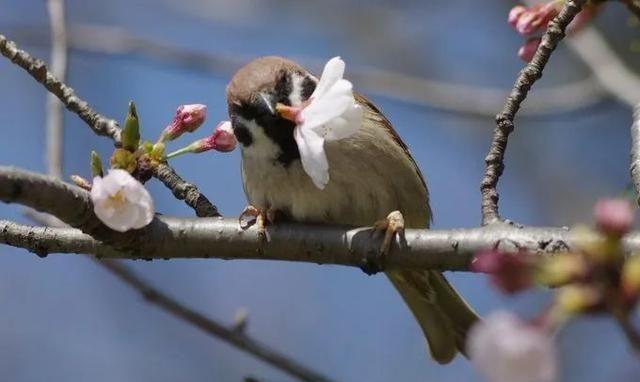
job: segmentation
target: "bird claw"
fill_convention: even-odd
[[[243,231],[256,224],[258,235],[263,241],[269,242],[270,238],[266,226],[273,223],[276,211],[271,209],[263,210],[250,205],[242,211],[238,219],[239,226]],[[254,219],[245,220],[246,217],[251,217]]]
[[[403,235],[405,226],[404,217],[400,211],[393,211],[386,218],[376,222],[373,227],[373,233],[384,232],[384,236],[383,241],[379,249],[378,256],[380,260],[389,254],[392,242],[396,234]]]

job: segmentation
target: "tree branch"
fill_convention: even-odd
[[[499,196],[496,189],[498,181],[504,169],[504,157],[509,135],[513,132],[515,117],[533,84],[541,77],[548,60],[560,41],[564,38],[566,28],[582,8],[587,0],[570,0],[565,3],[559,15],[551,21],[533,58],[520,73],[512,91],[503,109],[496,117],[497,124],[489,151],[485,159],[486,166],[484,176],[481,183],[482,204],[482,224],[486,225],[500,220],[498,209]]]
[[[383,259],[377,258],[381,238],[372,238],[370,228],[290,224],[280,224],[269,227],[270,241],[266,244],[255,229],[240,230],[236,219],[209,218],[185,219],[158,216],[146,228],[122,233],[113,231],[104,226],[94,214],[88,192],[50,177],[0,166],[0,201],[19,203],[56,216],[66,223],[83,231],[49,228],[46,232],[4,221],[0,226],[0,242],[28,249],[42,255],[52,252],[85,252],[108,258],[148,259],[171,258],[205,258],[277,260],[355,266],[371,273],[384,269],[400,268],[454,270],[467,270],[472,257],[478,250],[496,246],[508,251],[525,250],[536,253],[554,253],[572,248],[570,232],[563,228],[523,228],[506,224],[495,224],[480,228],[445,230],[407,230],[404,236],[393,243],[391,254]],[[640,248],[640,241],[636,233],[625,238],[630,250]]]
[[[173,194],[177,199],[182,200],[193,209],[198,217],[217,217],[221,216],[216,206],[211,203],[206,196],[199,192],[198,188],[194,184],[184,181],[168,164],[162,163],[153,169],[153,176],[162,182],[167,188],[171,190]]]
[[[236,219],[182,219],[163,217],[157,219],[140,233],[143,240],[132,244],[128,252],[117,251],[111,246],[97,240],[77,229],[65,228],[31,227],[0,219],[0,243],[26,249],[42,257],[55,253],[91,254],[101,258],[138,259],[213,258],[228,260],[272,260],[339,265],[357,267],[369,272],[376,271],[379,241],[370,239],[370,228],[359,228],[289,224],[279,224],[269,228],[271,239],[269,243],[263,245],[255,230],[239,231]],[[563,228],[528,227],[520,228],[505,224],[494,224],[489,226],[465,229],[443,230],[429,230],[409,229],[405,234],[406,243],[394,243],[390,255],[383,260],[383,269],[434,269],[448,271],[468,271],[473,255],[483,249],[497,247],[505,251],[525,250],[542,255],[556,253],[574,249],[570,230]],[[627,251],[640,251],[640,232],[632,232],[623,239]],[[144,240],[153,241],[145,245]]]
[[[0,53],[25,70],[37,81],[45,86],[48,91],[58,97],[67,108],[78,115],[96,134],[109,137],[118,145],[120,137],[120,129],[116,121],[107,118],[95,112],[87,102],[79,98],[72,89],[51,73],[43,61],[35,58],[23,50],[19,50],[14,42],[7,39],[4,35],[0,34]],[[167,164],[162,164],[154,174],[168,187],[178,199],[184,200],[191,207],[195,209],[198,216],[219,216],[217,209],[194,185],[185,181]]]
[[[640,18],[640,0],[621,0],[627,7],[629,11],[635,15],[639,20]]]
[[[76,114],[91,127],[96,134],[103,136],[107,136],[118,142],[120,138],[120,130],[116,121],[107,118],[98,113],[91,108],[88,103],[81,99],[76,95],[74,90],[55,77],[49,70],[43,61],[35,58],[25,51],[18,49],[15,43],[7,39],[4,35],[0,34],[0,54],[7,58],[12,62],[27,71],[35,80],[43,85],[46,89],[57,97],[64,104],[67,109]]]

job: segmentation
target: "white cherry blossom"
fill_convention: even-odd
[[[351,82],[343,78],[345,67],[345,62],[337,56],[328,61],[314,91],[307,101],[301,107],[288,107],[280,105],[277,110],[287,113],[291,119],[295,121],[297,125],[294,131],[294,136],[300,153],[302,165],[305,171],[319,189],[324,189],[329,181],[329,166],[324,147],[325,141],[332,141],[346,138],[356,133],[360,127],[362,116],[362,109],[356,102],[353,94]]]
[[[471,361],[480,372],[491,382],[551,382],[557,380],[557,358],[555,345],[549,333],[542,328],[537,327],[523,321],[509,312],[500,311],[489,315],[486,319],[472,327],[468,337],[467,348]]]
[[[149,193],[142,184],[130,175],[127,171],[119,169],[111,169],[106,176],[94,178],[91,190],[91,197],[94,207],[94,212],[101,221],[110,228],[117,231],[123,232],[144,227],[150,223],[154,216],[154,203]]]

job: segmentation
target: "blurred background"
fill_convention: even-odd
[[[155,139],[182,103],[207,103],[209,120],[194,137],[206,136],[219,120],[226,119],[224,90],[235,69],[257,56],[275,54],[294,58],[318,74],[327,59],[340,54],[347,63],[347,77],[382,109],[411,149],[429,184],[436,228],[471,227],[480,224],[479,182],[494,125],[493,121],[523,64],[515,54],[523,40],[505,22],[513,1],[434,0],[430,1],[162,0],[66,1],[70,53],[67,82],[101,113],[122,121],[129,99],[136,102],[145,138]],[[7,381],[63,380],[68,381],[239,381],[251,374],[263,381],[293,381],[290,377],[201,332],[149,304],[89,259],[71,255],[52,255],[43,260],[25,251],[4,246],[0,248],[0,376]],[[340,381],[470,381],[481,380],[466,360],[460,358],[444,368],[429,360],[417,324],[385,278],[342,267],[251,261],[175,260],[128,263],[143,277],[176,298],[218,320],[230,323],[239,308],[249,311],[249,334]],[[591,207],[599,197],[620,194],[628,183],[631,108],[608,94],[595,80],[592,71],[565,45],[561,45],[524,108],[507,151],[507,168],[499,188],[503,215],[526,225],[568,225],[591,222]],[[0,62],[0,163],[45,173],[45,90],[4,58]],[[640,366],[612,320],[595,318],[576,321],[559,334],[563,381],[636,381]],[[226,216],[237,216],[245,205],[239,171],[239,151],[228,154],[212,153],[181,157],[171,162],[181,176],[197,184]],[[44,0],[0,0],[0,32],[40,58],[49,60],[51,32]],[[448,277],[481,315],[502,307],[530,317],[543,308],[550,297],[542,291],[507,298],[491,288],[484,276],[449,272]],[[64,174],[89,176],[88,157],[93,148],[105,158],[112,152],[110,140],[94,136],[79,118],[65,111]],[[639,68],[638,28],[622,5],[612,2],[593,23],[629,68]],[[154,180],[148,184],[160,213],[192,217],[191,211]],[[31,223],[17,206],[0,205],[1,218]],[[194,139],[192,135],[169,146],[174,149]]]

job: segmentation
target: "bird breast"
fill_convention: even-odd
[[[408,154],[392,137],[389,131],[377,121],[365,116],[362,126],[356,134],[343,140],[325,142],[325,150],[328,158],[330,181],[323,191],[318,189],[305,172],[299,159],[286,166],[275,160],[279,151],[278,146],[272,142],[258,129],[254,129],[254,143],[242,150],[242,173],[245,192],[250,204],[259,208],[280,210],[296,221],[355,225],[359,226],[370,225],[375,221],[386,217],[389,212],[399,210],[404,214],[407,227],[421,228],[428,225],[429,219],[428,195],[415,166]]]

